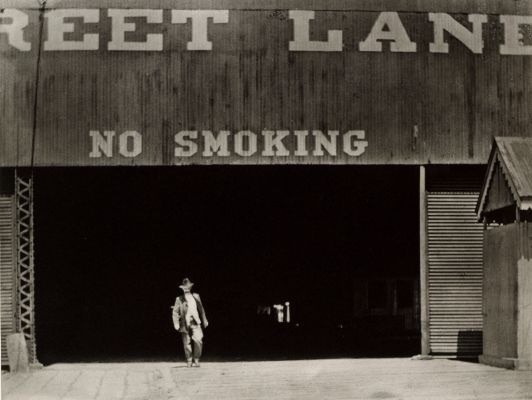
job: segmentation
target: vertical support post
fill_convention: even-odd
[[[426,175],[425,166],[421,165],[419,171],[419,226],[420,234],[419,238],[420,246],[420,312],[421,338],[421,354],[427,357],[430,353],[430,330],[429,321],[428,288],[428,274],[427,251],[427,229],[426,218],[427,214],[426,195]]]
[[[16,315],[17,331],[24,334],[28,348],[29,360],[31,364],[38,364],[36,352],[35,317],[35,291],[34,262],[34,231],[33,208],[33,177],[31,173],[23,172],[17,169],[15,179],[16,222],[17,248],[16,279],[17,277],[17,294]]]

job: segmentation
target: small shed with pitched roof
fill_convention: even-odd
[[[483,265],[483,353],[480,357],[481,363],[519,369],[532,369],[532,228],[530,224],[532,220],[532,138],[505,137],[495,138],[491,152],[486,175],[477,206],[477,216],[485,223]]]

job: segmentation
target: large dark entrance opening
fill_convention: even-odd
[[[196,283],[195,289],[201,293],[211,325],[206,331],[205,359],[326,357],[331,356],[393,356],[419,353],[419,273],[418,170],[413,167],[343,167],[333,166],[263,167],[207,167],[145,168],[63,168],[39,169],[36,174],[36,293],[37,345],[40,362],[133,359],[182,359],[180,341],[172,326],[170,307],[179,293],[178,284],[185,275]],[[290,322],[278,322],[274,305],[290,302]]]

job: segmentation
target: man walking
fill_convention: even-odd
[[[188,278],[184,278],[180,287],[183,291],[183,295],[177,297],[173,309],[173,321],[175,329],[181,333],[187,365],[189,367],[199,367],[202,353],[203,339],[202,325],[205,329],[208,325],[208,322],[205,313],[199,294],[191,292],[193,284]]]

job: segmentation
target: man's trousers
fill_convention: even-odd
[[[187,331],[181,333],[185,355],[187,361],[191,361],[193,359],[199,361],[201,357],[202,353],[203,340],[203,334],[202,329],[200,325],[192,325],[187,327]]]

